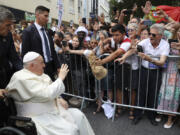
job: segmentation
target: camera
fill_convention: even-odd
[[[63,40],[62,43],[63,47],[66,47],[67,45],[67,41]]]
[[[141,45],[137,45],[137,52],[142,52],[143,54],[143,49]]]
[[[82,23],[85,24],[86,24],[86,18],[82,18]]]
[[[171,44],[173,42],[178,42],[178,40],[170,39],[168,39],[169,44]]]

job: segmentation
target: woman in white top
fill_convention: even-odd
[[[131,81],[130,79],[131,87],[131,101],[130,99],[131,103],[129,104],[134,105],[135,105],[136,90],[138,89],[139,72],[138,68],[139,70],[139,63],[138,58],[133,50],[132,49],[130,50],[124,54],[121,58],[116,59],[115,61],[119,61],[122,65],[125,62],[129,63],[131,66],[132,71],[130,77],[131,75]],[[137,36],[138,29],[138,25],[135,23],[130,23],[130,25],[129,23],[127,27],[128,29],[128,33],[129,37],[131,40],[131,48],[135,48],[138,42],[141,40],[148,38],[149,34],[148,36],[149,31],[148,29],[144,29],[141,31],[140,38]],[[129,119],[134,119],[133,114],[133,109],[131,109]]]

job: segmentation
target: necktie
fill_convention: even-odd
[[[45,34],[45,29],[43,28],[41,28],[41,30],[43,34],[44,41],[45,47],[47,57],[47,61],[48,63],[51,59],[50,52],[48,44],[48,40]]]

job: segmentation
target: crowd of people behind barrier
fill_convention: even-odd
[[[95,114],[101,110],[102,101],[101,100],[107,93],[107,99],[118,104],[129,104],[135,106],[151,108],[173,112],[177,112],[179,105],[179,84],[178,59],[167,59],[168,55],[179,55],[179,49],[180,27],[178,22],[176,22],[162,10],[156,11],[157,16],[165,17],[165,21],[154,23],[148,19],[135,17],[131,14],[130,19],[127,25],[125,25],[123,19],[127,15],[124,8],[120,13],[116,15],[109,25],[106,21],[105,23],[103,14],[96,19],[89,18],[89,25],[84,24],[80,19],[79,26],[76,30],[72,27],[67,29],[67,31],[61,31],[56,33],[55,36],[62,44],[56,44],[56,49],[58,53],[60,60],[69,64],[71,69],[71,79],[72,83],[67,83],[71,85],[71,89],[75,90],[75,94],[82,95],[88,98],[89,92],[94,92],[95,88],[94,77],[90,71],[85,52],[87,50],[92,50],[97,57],[95,64],[102,65],[108,69],[108,72],[106,77],[99,81],[100,89],[100,97],[97,101],[98,106],[96,111],[93,113]],[[129,114],[129,118],[133,120],[131,124],[137,124],[140,120],[142,116],[142,110],[138,109],[132,109],[131,107]],[[152,125],[157,125],[157,121],[161,121],[161,115],[156,116],[156,112],[151,111],[147,111],[147,115]],[[173,114],[163,113],[168,115],[168,119],[163,128],[171,128],[174,122]],[[151,2],[147,1],[143,11],[146,9],[151,9]],[[116,115],[121,114],[122,108],[118,107]],[[131,11],[135,12],[138,6],[135,6]],[[131,89],[129,93],[124,90],[126,89]],[[64,38],[59,35],[64,33]],[[144,15],[148,15],[147,11]],[[153,58],[158,57],[160,58]]]
[[[180,59],[171,59],[167,57],[170,55],[179,55],[180,45],[180,23],[175,21],[162,10],[156,11],[156,15],[165,19],[162,22],[154,23],[147,17],[152,7],[151,3],[148,0],[142,9],[145,14],[146,18],[139,18],[132,15],[139,7],[134,6],[130,15],[130,19],[127,25],[124,22],[124,17],[128,15],[127,9],[123,9],[119,14],[118,10],[113,20],[109,23],[105,22],[105,16],[102,14],[96,18],[89,18],[89,22],[87,25],[81,18],[79,21],[79,27],[61,25],[59,30],[56,25],[49,29],[47,33],[51,33],[54,43],[55,50],[58,55],[58,65],[65,63],[69,66],[70,71],[65,81],[66,91],[76,95],[94,98],[96,80],[92,72],[87,59],[89,53],[94,53],[97,58],[94,63],[97,66],[102,65],[108,69],[107,76],[99,81],[98,81],[100,93],[97,102],[98,106],[94,113],[95,114],[100,112],[103,98],[106,94],[109,101],[121,104],[128,104],[134,106],[153,108],[173,112],[177,112],[179,107],[180,99],[179,60]],[[21,28],[15,28],[14,24],[11,30],[13,37],[16,50],[20,55],[24,55],[26,51],[23,48],[23,40],[30,44],[24,36],[28,36],[27,22],[22,21]],[[131,107],[129,114],[129,119],[132,119],[132,124],[137,124],[141,120],[143,111],[139,109],[132,109]],[[153,111],[147,111],[147,115],[152,125],[157,125],[157,121],[161,120],[162,116]],[[171,128],[174,122],[174,114],[171,114],[163,113],[168,116],[167,122],[164,124],[164,128]],[[81,103],[81,99],[73,98],[69,101],[77,104]],[[117,107],[116,116],[120,115],[122,111],[122,107]],[[52,81],[55,74],[54,73],[51,76]],[[130,92],[126,92],[125,89],[130,89]],[[148,10],[149,12],[144,12]]]

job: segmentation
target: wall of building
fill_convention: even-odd
[[[2,5],[13,8],[21,10],[27,12],[34,13],[35,9],[38,5],[42,5],[48,7],[50,10],[50,18],[58,19],[58,11],[57,0],[0,0],[0,5]],[[63,1],[63,5],[64,11],[62,20],[68,22],[71,20],[78,24],[78,0],[61,0]]]
[[[88,18],[90,17],[91,8],[92,2],[92,0],[81,0],[79,1],[80,3],[78,4],[82,4],[81,9],[81,14],[79,14],[79,16],[80,18],[85,17],[87,22],[88,22]]]
[[[79,22],[79,18],[86,17],[88,22],[89,15],[92,10],[92,4],[93,0],[62,0],[63,4],[63,13],[62,20],[66,22],[70,22],[70,20],[74,20],[72,21],[76,24],[80,23]],[[0,0],[0,5],[2,5],[16,9],[18,9],[27,12],[34,13],[35,8],[39,5],[43,5],[49,8],[50,10],[50,21],[51,19],[51,18],[56,19],[58,19],[58,10],[57,1],[59,0]],[[104,13],[106,18],[106,21],[109,21],[109,5],[108,1],[110,0],[98,0],[98,15],[101,15],[99,14]]]
[[[64,8],[63,15],[63,20],[69,22],[71,20],[73,20],[75,24],[78,24],[79,23],[78,10],[78,0],[63,0],[63,8],[64,6],[63,10]]]
[[[98,3],[98,15],[101,15],[99,14],[104,13],[105,17],[105,21],[109,22],[110,21],[109,12],[109,0],[99,0]]]

